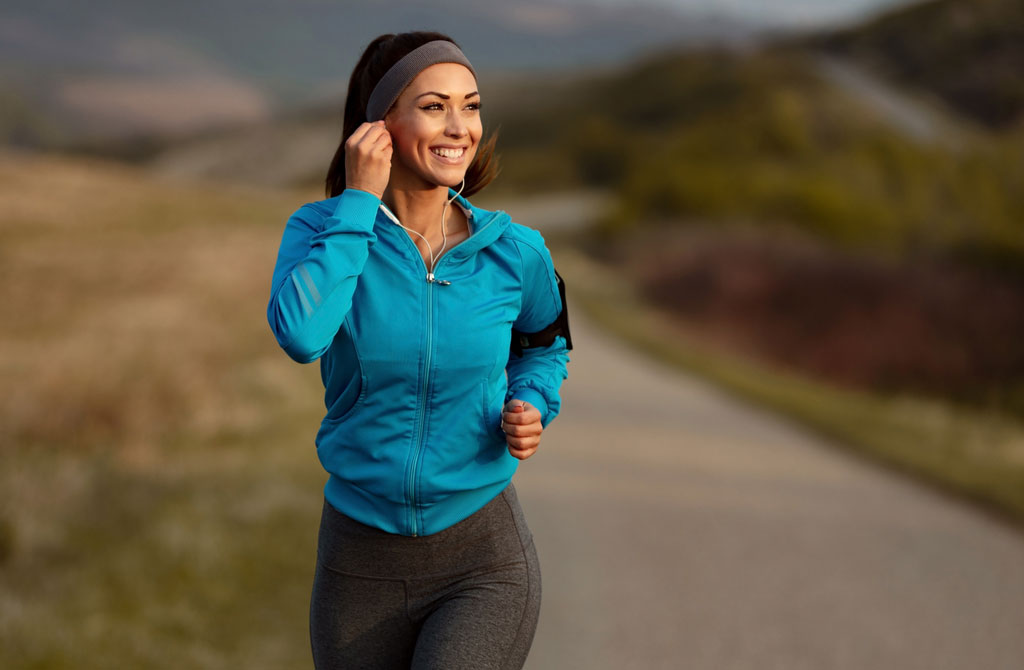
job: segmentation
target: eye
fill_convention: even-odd
[[[467,105],[467,109],[475,110],[479,110],[482,109],[482,103],[480,102],[472,102]]]
[[[433,102],[420,108],[426,110],[442,109],[443,105],[438,102]]]

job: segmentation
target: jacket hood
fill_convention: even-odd
[[[471,235],[451,251],[454,257],[467,257],[498,240],[512,222],[510,216],[503,210],[487,210],[474,205],[466,198],[459,194],[453,189],[449,188],[449,199],[454,195],[453,205],[457,204],[466,212],[470,220]]]

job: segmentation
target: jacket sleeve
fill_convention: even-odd
[[[528,402],[541,412],[542,426],[546,427],[559,413],[561,405],[559,392],[562,381],[567,378],[568,355],[565,338],[557,335],[551,345],[524,349],[521,357],[510,353],[506,369],[508,376],[508,389],[505,402],[514,398]],[[551,257],[539,233],[532,231],[537,239],[536,243],[527,242],[518,244],[523,264],[523,291],[521,312],[512,325],[521,332],[537,332],[552,323],[561,312],[562,306]]]
[[[345,189],[338,198],[335,211],[325,219],[310,203],[299,208],[286,222],[273,275],[267,314],[268,321],[278,343],[292,359],[302,364],[317,360],[328,349],[350,308],[357,281],[365,265],[369,248],[376,240],[373,227],[380,201],[374,194],[356,189]]]

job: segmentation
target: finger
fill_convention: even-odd
[[[353,133],[350,140],[353,147],[371,146],[380,138],[382,134],[387,136],[390,140],[390,135],[383,124],[378,121],[373,123],[364,123]]]
[[[349,137],[346,143],[354,146],[358,144],[368,133],[371,130],[375,127],[374,123],[364,122],[357,127]]]
[[[508,411],[503,414],[503,418],[509,423],[523,425],[533,423],[539,423],[541,420],[540,410],[532,409],[520,412],[512,412]]]
[[[524,437],[534,437],[539,436],[542,432],[542,426],[538,423],[533,423],[525,425],[521,425],[505,423],[503,427],[504,432],[509,436]]]
[[[506,441],[507,445],[512,449],[519,450],[536,449],[539,444],[539,437],[523,437],[507,436]]]
[[[510,398],[505,404],[503,410],[507,412],[520,413],[526,412],[534,407],[527,402],[514,398]]]
[[[508,444],[508,452],[514,457],[522,460],[527,458],[534,454],[537,451],[539,444],[538,442],[528,443]]]
[[[373,142],[371,149],[372,151],[389,150],[392,146],[392,140],[390,135],[387,131],[383,131]]]
[[[507,426],[520,430],[527,430],[539,433],[543,428],[542,422],[537,418],[530,420],[524,419],[524,414],[506,413],[502,415],[502,423]]]
[[[532,456],[537,450],[536,448],[525,450],[518,450],[510,448],[509,453],[514,457],[520,460],[525,460]]]

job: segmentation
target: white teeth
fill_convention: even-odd
[[[436,148],[431,150],[432,152],[440,156],[451,158],[457,158],[461,157],[464,153],[464,148],[456,149]]]

